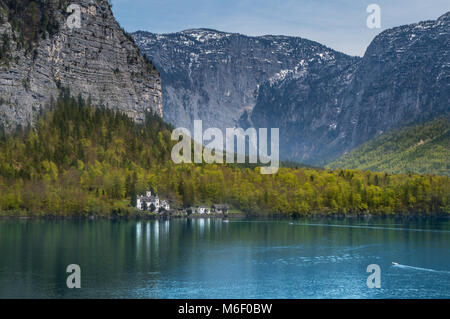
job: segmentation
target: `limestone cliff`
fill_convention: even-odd
[[[136,120],[142,120],[146,111],[153,111],[162,116],[162,99],[160,75],[151,62],[141,55],[132,38],[123,31],[113,16],[109,2],[104,0],[82,0],[78,1],[52,0],[30,1],[24,0],[16,1],[0,0],[0,125],[10,130],[19,124],[23,126],[32,123],[37,113],[49,105],[51,99],[57,97],[60,87],[69,88],[72,95],[91,99],[93,104],[123,111]],[[66,7],[71,4],[80,5],[81,27],[70,27],[68,17],[75,12],[68,13]]]

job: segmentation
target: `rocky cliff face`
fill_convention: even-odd
[[[205,125],[222,128],[238,126],[249,127],[280,127],[280,154],[282,158],[317,165],[323,164],[386,131],[406,124],[428,119],[449,111],[450,74],[449,43],[449,12],[435,21],[428,21],[387,30],[374,39],[363,58],[351,57],[335,51],[317,43],[300,38],[279,36],[252,37],[204,29],[188,30],[178,33],[161,35],[144,32],[137,32],[133,34],[137,44],[161,70],[163,86],[165,118],[177,126],[192,127],[193,119],[202,119]]]
[[[250,113],[256,104],[258,87],[266,81],[275,81],[293,70],[300,68],[302,63],[314,63],[316,72],[334,72],[340,69],[345,69],[357,59],[332,50],[318,43],[297,37],[275,36],[250,37],[239,34],[221,32],[207,29],[194,29],[177,33],[160,35],[147,32],[137,32],[133,35],[138,46],[160,70],[163,84],[164,106],[164,118],[177,126],[192,128],[194,119],[202,119],[205,127],[217,127],[222,129],[239,125],[240,119]]]
[[[67,21],[69,14],[66,9],[69,2],[57,0],[31,2],[26,0],[14,1],[0,0],[0,42],[2,50],[0,62],[0,124],[9,130],[19,124],[24,125],[32,123],[36,113],[47,106],[52,98],[57,96],[60,88],[69,88],[72,95],[80,95],[91,100],[94,105],[100,105],[122,111],[137,120],[142,120],[146,111],[154,111],[162,116],[162,97],[160,77],[157,69],[141,55],[132,38],[123,31],[114,18],[108,1],[98,0],[69,1],[81,5],[81,28],[69,28]],[[25,27],[20,28],[20,17],[26,19],[24,26],[34,19],[46,22],[45,28],[35,29],[42,31],[39,36],[33,35],[24,43]],[[54,32],[48,33],[49,15]]]
[[[295,70],[290,71],[288,76],[273,82],[266,83],[260,87],[257,103],[250,116],[251,124],[258,127],[270,125],[280,128],[280,154],[286,159],[291,159],[314,164],[322,164],[391,129],[407,124],[429,119],[450,111],[450,12],[435,20],[390,29],[377,36],[368,48],[364,57],[348,68],[329,72],[316,72],[313,65],[307,63]]]
[[[339,98],[353,79],[355,70],[359,64],[359,58],[339,60],[329,54],[321,54],[300,62],[294,69],[284,73],[274,79],[263,84],[259,88],[256,106],[250,114],[245,114],[241,119],[240,123],[242,127],[274,127],[280,129],[280,158],[317,165],[318,163],[310,160],[311,156],[324,154],[330,146],[329,142],[337,138],[338,117],[342,109]]]

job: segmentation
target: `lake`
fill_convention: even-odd
[[[450,298],[450,219],[410,219],[376,218],[272,220],[205,219],[143,220],[30,220],[6,219],[0,220],[0,298]],[[68,289],[66,268],[70,263],[81,266],[81,289]],[[369,264],[378,264],[381,269],[381,288],[369,289],[366,284]]]

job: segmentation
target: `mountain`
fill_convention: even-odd
[[[192,128],[193,119],[202,119],[206,127],[280,127],[280,158],[315,165],[324,165],[365,142],[389,130],[420,121],[426,121],[449,111],[450,74],[449,41],[449,12],[437,19],[385,30],[373,40],[363,58],[351,57],[335,51],[315,42],[296,37],[274,36],[252,37],[206,29],[196,29],[170,34],[156,34],[140,31],[132,34],[136,43],[161,71],[164,100],[164,118],[175,125]]]
[[[33,122],[36,114],[58,96],[61,87],[70,87],[72,95],[79,95],[91,101],[95,105],[101,105],[124,112],[136,120],[143,120],[145,112],[151,110],[162,115],[162,100],[160,75],[153,65],[141,55],[132,38],[123,31],[113,16],[109,2],[105,0],[83,0],[75,2],[81,6],[81,28],[69,28],[67,21],[70,15],[66,10],[71,1],[63,0],[0,0],[0,125],[9,131],[18,125],[24,126]]]
[[[351,57],[328,48],[318,43],[297,37],[277,36],[268,36],[252,37],[234,33],[229,33],[206,29],[193,29],[171,34],[157,34],[140,31],[132,34],[141,51],[147,55],[161,72],[163,93],[164,118],[176,126],[191,128],[195,119],[202,119],[205,127],[217,127],[221,129],[238,126],[242,116],[251,112],[256,103],[258,87],[266,82],[272,82],[301,67],[303,63],[315,64],[313,78],[319,74],[335,74],[347,69],[360,59]]]
[[[394,173],[407,173],[411,172],[424,174],[425,173],[450,176],[450,135],[449,116],[445,116],[428,122],[393,130],[382,135],[364,144],[338,159],[326,166],[333,169],[344,168],[387,172]]]
[[[312,164],[323,164],[334,159],[367,141],[391,129],[433,118],[450,110],[450,12],[437,19],[385,30],[373,40],[362,59],[357,61],[348,68],[334,72],[313,72],[315,65],[306,62],[300,67],[289,72],[287,76],[260,86],[256,105],[249,116],[248,125],[259,127],[271,126],[280,128],[280,154],[285,158]]]

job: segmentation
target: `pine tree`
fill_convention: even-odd
[[[137,202],[136,185],[137,177],[136,172],[134,172],[133,177],[131,181],[130,188],[130,203],[132,207],[136,207],[137,206]]]

